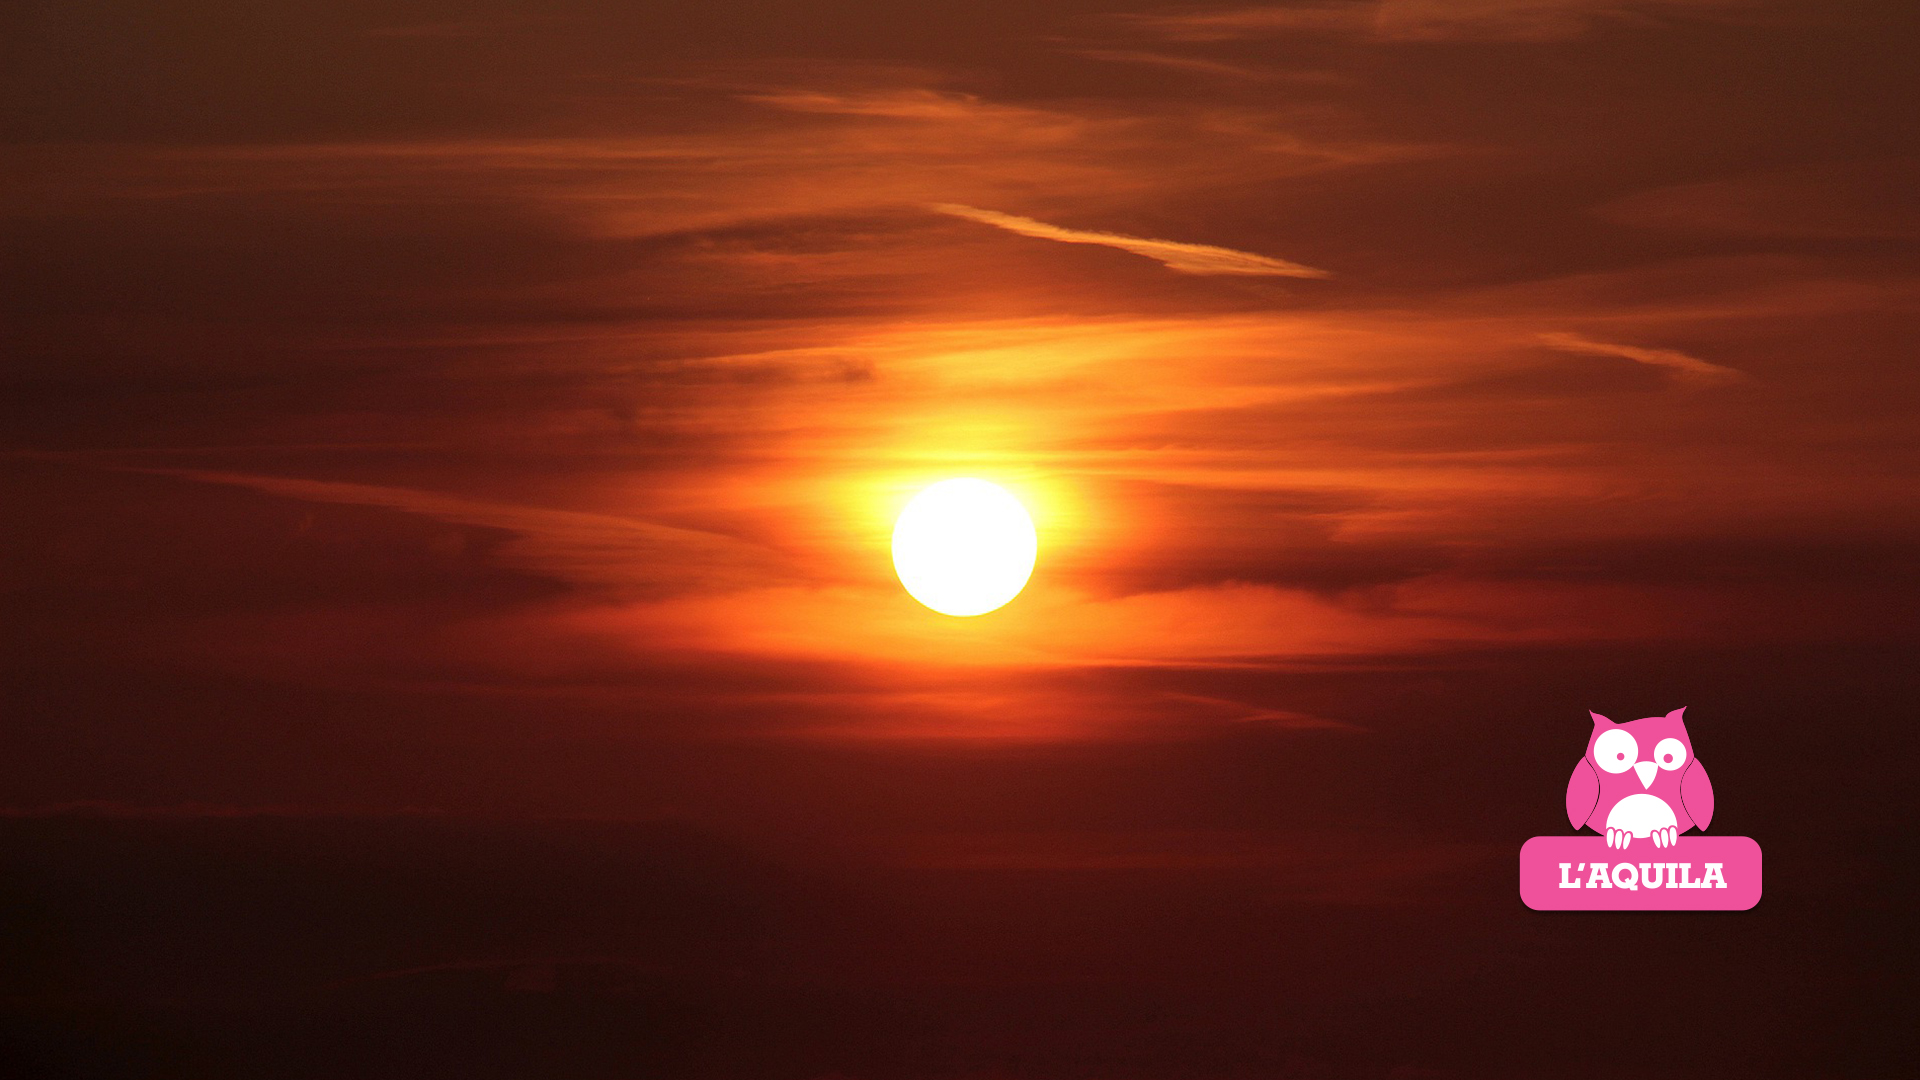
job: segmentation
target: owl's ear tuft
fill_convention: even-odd
[[[1596,725],[1605,724],[1611,725],[1613,722],[1609,719],[1596,712],[1589,710],[1589,714]]]
[[[1686,707],[1681,707],[1668,713],[1665,718],[1669,720],[1679,721],[1683,721],[1683,714]]]

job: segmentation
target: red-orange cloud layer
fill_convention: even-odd
[[[604,680],[683,654],[703,664],[818,663],[890,670],[898,695],[929,671],[1276,665],[1543,644],[1869,638],[1898,614],[1878,579],[1884,553],[1913,534],[1905,349],[1918,312],[1911,207],[1879,196],[1907,166],[1890,123],[1823,150],[1824,112],[1778,113],[1676,68],[1642,71],[1635,52],[1770,32],[1741,4],[1335,4],[1069,17],[1017,48],[977,26],[966,48],[1001,65],[992,79],[929,48],[880,64],[796,48],[657,59],[640,76],[608,63],[566,19],[360,28],[369,57],[401,40],[479,60],[516,39],[562,42],[594,83],[579,102],[534,58],[497,82],[538,88],[568,121],[536,123],[467,103],[466,122],[375,123],[352,95],[325,99],[331,114],[273,127],[235,101],[215,118],[169,98],[138,139],[77,98],[48,101],[84,139],[22,139],[5,212],[32,272],[16,295],[18,483],[197,493],[237,517],[263,496],[379,535],[341,558],[379,560],[393,530],[461,537],[421,556],[541,585],[458,615],[419,610],[419,596],[230,607],[204,582],[152,649],[301,678],[514,681]],[[958,473],[993,476],[1027,498],[1042,529],[1041,563],[1029,593],[1002,613],[966,623],[929,616],[892,583],[884,548],[891,515],[920,483]],[[1442,54],[1491,48],[1585,57],[1612,87],[1607,115],[1579,113],[1593,78],[1541,71],[1516,105],[1498,78],[1459,75]],[[378,77],[434,100],[425,75],[374,66]],[[1812,574],[1805,552],[1838,552],[1846,573]],[[367,625],[416,625],[399,651]]]

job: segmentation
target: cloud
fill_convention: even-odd
[[[1368,5],[1356,3],[1319,3],[1284,7],[1260,7],[1121,16],[1130,23],[1156,36],[1181,41],[1216,41],[1268,36],[1288,32],[1362,32],[1367,25]]]
[[[1322,731],[1365,732],[1367,728],[1347,722],[1289,709],[1280,709],[1229,699],[1197,694],[1168,692],[1162,695],[1167,700],[1197,707],[1210,718],[1237,725],[1254,726],[1286,731]]]
[[[300,501],[385,508],[456,524],[503,529],[517,536],[500,554],[502,564],[579,584],[630,594],[662,595],[694,588],[722,588],[773,582],[785,577],[772,553],[755,545],[714,533],[668,526],[619,516],[518,505],[397,487],[190,469],[138,469],[128,470],[198,482],[238,487]]]
[[[1247,82],[1269,81],[1282,77],[1298,81],[1325,81],[1328,77],[1296,73],[1285,73],[1195,57],[1140,50],[1087,48],[1070,50],[1072,55],[1113,63],[1140,65]]]
[[[1191,41],[1226,40],[1294,33],[1344,34],[1389,41],[1489,40],[1496,41],[1555,41],[1580,37],[1601,19],[1641,16],[1657,11],[1696,11],[1734,6],[1739,0],[1381,0],[1377,2],[1341,2],[1243,8],[1128,17],[1135,24],[1161,37]]]
[[[372,214],[414,201],[431,201],[445,218],[453,207],[499,205],[579,223],[601,238],[664,237],[823,216],[890,214],[932,202],[991,206],[1032,199],[1047,192],[1074,191],[1107,205],[1133,205],[1175,195],[1434,155],[1435,147],[1338,131],[1305,110],[1218,103],[1161,102],[1145,105],[1007,103],[917,86],[859,91],[772,88],[726,92],[727,119],[708,128],[566,136],[483,136],[156,147],[126,144],[57,144],[22,151],[21,167],[0,180],[0,219],[66,220],[135,201],[158,218],[217,206],[228,222],[237,206]]]
[[[1326,278],[1330,272],[1271,257],[1210,245],[1129,236],[1122,234],[1072,229],[1014,215],[955,204],[933,204],[934,211],[987,224],[1025,236],[1062,242],[1107,246],[1151,258],[1176,271],[1195,275],[1239,275]]]
[[[977,95],[946,92],[926,88],[909,87],[859,92],[835,92],[819,90],[791,89],[739,95],[742,100],[786,111],[829,115],[972,123],[986,117],[1018,123],[1031,121],[1046,115],[1037,111],[983,102]]]
[[[1594,209],[1600,217],[1633,226],[1742,236],[1821,240],[1874,239],[1912,240],[1920,237],[1920,202],[1913,193],[1920,189],[1920,158],[1893,159],[1820,163],[1651,189],[1609,201]]]
[[[1556,332],[1539,334],[1538,340],[1549,347],[1563,351],[1591,355],[1620,357],[1651,366],[1667,368],[1681,377],[1697,380],[1718,381],[1744,378],[1744,373],[1736,369],[1712,363],[1676,350],[1651,348],[1595,341],[1570,333]]]

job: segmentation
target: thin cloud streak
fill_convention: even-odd
[[[1138,65],[1248,82],[1272,82],[1284,75],[1300,81],[1317,81],[1310,75],[1278,72],[1194,57],[1139,50],[1087,48],[1068,50],[1071,55],[1112,63]]]
[[[1331,133],[1310,118],[1228,105],[1166,105],[1144,112],[994,102],[969,95],[906,88],[858,94],[805,90],[728,95],[753,106],[712,130],[643,132],[600,136],[509,136],[166,147],[62,144],[21,150],[21,167],[0,181],[1,215],[86,214],[125,200],[144,200],[164,215],[218,200],[376,210],[409,200],[482,200],[566,216],[607,237],[658,237],[835,215],[891,215],[930,203],[991,205],[1072,190],[1108,204],[1132,205],[1185,192],[1431,157],[1444,151],[1436,146]],[[1128,243],[1165,243],[1153,257],[1187,255],[1203,261],[1215,249],[1124,237]],[[1293,264],[1234,253],[1239,265],[1267,270],[1202,270],[1214,273],[1270,273]],[[784,114],[776,125],[754,114],[762,110]]]
[[[770,551],[731,537],[611,515],[526,506],[397,487],[203,470],[142,468],[126,470],[196,482],[237,487],[304,502],[374,507],[419,515],[452,524],[502,529],[517,536],[500,555],[501,563],[579,585],[649,595],[767,583],[786,576]]]
[[[1486,41],[1549,42],[1580,38],[1602,19],[1645,18],[1657,12],[1696,12],[1740,6],[1741,0],[1384,0],[1265,6],[1125,17],[1135,25],[1170,40],[1215,41],[1305,33],[1347,35],[1391,42]]]
[[[1177,272],[1200,275],[1283,276],[1305,278],[1329,278],[1329,272],[1293,262],[1217,246],[1129,236],[1106,232],[1070,229],[1024,217],[957,204],[935,204],[930,208],[938,212],[986,224],[1025,236],[1061,242],[1107,246],[1150,258]]]
[[[1558,332],[1539,334],[1539,340],[1548,347],[1563,351],[1591,355],[1620,357],[1651,366],[1666,368],[1684,378],[1716,382],[1742,379],[1746,376],[1739,370],[1706,361],[1676,350],[1649,348],[1596,341],[1569,333]]]

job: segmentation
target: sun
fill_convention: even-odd
[[[896,572],[909,595],[934,611],[957,617],[977,616],[1004,606],[1022,591],[1034,568],[1038,540],[1031,518],[1020,502],[1006,490],[986,480],[958,477],[930,485],[912,499],[898,517],[891,541]]]

